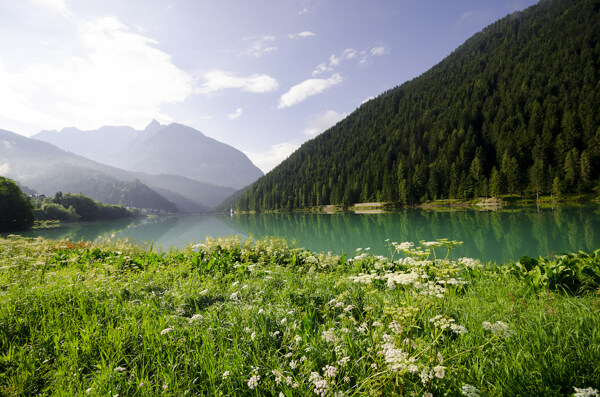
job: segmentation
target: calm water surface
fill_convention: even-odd
[[[280,236],[295,240],[299,246],[318,252],[346,253],[354,255],[356,248],[370,248],[372,253],[389,255],[389,247],[385,240],[400,242],[407,241],[417,242],[423,240],[429,241],[441,238],[463,241],[464,245],[453,252],[455,257],[467,256],[500,263],[518,259],[522,255],[536,256],[580,250],[591,251],[600,248],[600,205],[590,204],[579,206],[564,206],[540,209],[533,207],[485,211],[465,210],[448,212],[416,209],[409,209],[391,213],[369,214],[342,213],[334,214],[296,214],[192,215],[164,217],[123,221],[98,222],[67,225],[59,229],[22,233],[31,236],[43,236],[56,239],[69,237],[72,241],[86,240],[91,242],[101,236],[111,236],[132,239],[140,243],[153,242],[154,246],[166,249],[171,246],[182,247],[194,242],[201,242],[208,236],[240,235],[246,237]]]

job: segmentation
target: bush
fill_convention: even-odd
[[[25,230],[32,227],[34,220],[34,208],[29,198],[24,194],[15,181],[4,177],[0,177],[0,232],[7,232]]]
[[[70,222],[74,222],[79,221],[80,217],[72,206],[68,208],[68,209],[58,204],[52,203],[43,203],[39,212],[36,218],[39,220],[56,220]]]
[[[517,263],[510,263],[509,272],[516,275],[521,278],[528,284],[536,289],[545,288],[553,290],[561,290],[573,294],[579,294],[600,289],[600,250],[597,250],[590,254],[583,252],[560,255],[553,258],[545,258],[541,257],[537,259],[526,256],[521,257]]]

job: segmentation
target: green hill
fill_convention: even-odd
[[[329,130],[306,143],[285,161],[251,186],[236,202],[238,210],[290,209],[329,204],[349,204],[358,202],[387,201],[409,204],[437,198],[463,198],[510,193],[577,192],[592,190],[600,174],[600,0],[555,0],[544,1],[521,12],[512,14],[496,22],[472,37],[441,62],[420,76],[393,89],[366,103]]]

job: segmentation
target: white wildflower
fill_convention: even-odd
[[[260,380],[260,375],[255,375],[251,377],[248,382],[248,386],[251,390],[255,389],[258,385]]]
[[[408,367],[415,363],[416,360],[415,357],[411,357],[408,353],[397,347],[393,344],[389,335],[383,335],[383,337],[387,342],[381,345],[382,350],[380,354],[384,355],[386,364],[391,371],[400,372],[408,369]]]
[[[329,343],[337,343],[339,340],[339,338],[335,335],[334,330],[335,329],[331,328],[330,329],[323,332],[322,337],[323,340]]]
[[[599,391],[590,387],[583,389],[585,388],[580,388],[574,387],[575,390],[574,397],[596,397],[600,396],[600,395]]]
[[[485,321],[482,323],[483,329],[491,331],[495,335],[506,340],[516,334],[516,332],[510,328],[507,324],[501,321],[497,321],[497,322],[493,324],[489,322]]]
[[[436,328],[438,328],[442,330],[448,329],[452,326],[450,325],[456,321],[452,318],[448,318],[442,315],[437,315],[435,316],[429,320]]]
[[[464,326],[456,324],[454,324],[454,323],[450,325],[451,331],[459,335],[465,334],[469,332],[468,331]]]
[[[162,330],[160,334],[163,335],[167,334],[173,330],[173,328],[169,328],[171,327],[167,328],[166,328]]]
[[[337,361],[337,364],[340,366],[344,366],[350,361],[350,357],[348,356],[346,356]]]
[[[424,367],[421,372],[420,375],[421,380],[424,386],[425,385],[433,378],[433,375],[429,368],[425,367]]]
[[[398,252],[403,251],[409,250],[410,248],[414,246],[415,245],[411,242],[403,242],[399,244],[394,245],[396,246],[395,247]]]
[[[276,382],[278,385],[282,382],[283,378],[283,376],[280,371],[276,370],[272,370],[271,372],[275,377]]]
[[[480,390],[473,386],[469,384],[464,384],[461,389],[463,396],[470,397],[479,397]]]
[[[228,376],[229,378],[230,372],[228,369],[227,371],[223,372],[222,377],[223,380],[227,379]]]
[[[334,378],[338,375],[337,374],[338,371],[336,367],[329,365],[328,365],[322,368],[325,377],[328,378]]]
[[[398,335],[402,333],[403,329],[403,328],[398,322],[394,321],[393,321],[389,324],[389,328],[393,333]]]
[[[190,319],[189,321],[190,323],[199,321],[203,319],[203,316],[200,314],[194,314]]]
[[[443,379],[445,375],[445,367],[439,365],[433,368],[433,369],[435,377],[440,378],[438,379]]]

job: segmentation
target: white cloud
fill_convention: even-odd
[[[74,125],[80,128],[91,129],[108,124],[119,125],[126,124],[141,128],[152,118],[170,119],[160,111],[163,105],[182,102],[193,93],[193,78],[174,64],[170,56],[157,48],[157,42],[139,34],[133,33],[115,17],[108,17],[77,22],[77,46],[80,52],[76,55],[68,55],[55,63],[36,63],[14,72],[6,70],[0,64],[0,118],[49,128],[61,128],[67,125]]]
[[[373,56],[381,56],[385,55],[389,52],[387,48],[384,46],[376,46],[378,47],[374,47],[370,50],[370,54]]]
[[[320,63],[312,73],[313,76],[316,76],[323,73],[333,71],[333,68],[329,67],[326,63]]]
[[[278,165],[297,149],[299,148],[299,145],[289,142],[286,142],[274,145],[264,152],[244,152],[252,162],[264,172],[266,173]]]
[[[59,15],[66,18],[70,18],[73,17],[73,13],[69,9],[67,4],[67,0],[29,0],[33,3],[51,12]]]
[[[364,65],[367,63],[369,56],[381,56],[386,54],[390,51],[384,46],[373,47],[370,51],[360,51],[360,52],[353,48],[347,48],[340,55],[333,54],[329,57],[328,61],[320,64],[313,70],[312,75],[316,76],[323,73],[332,71],[344,61],[352,59],[357,59],[360,66]]]
[[[362,101],[361,104],[361,105],[364,104],[369,101],[375,98],[374,96],[369,96],[369,97]]]
[[[278,83],[276,79],[268,75],[262,74],[254,74],[248,77],[239,77],[230,72],[219,70],[212,70],[202,74],[202,78],[206,81],[196,89],[196,93],[209,94],[226,89],[240,89],[247,92],[256,93],[265,93],[278,89]]]
[[[343,113],[339,113],[333,110],[327,110],[325,113],[316,117],[310,121],[307,127],[304,131],[305,135],[312,137],[323,132],[328,129],[347,116],[347,114]]]
[[[258,58],[267,53],[277,50],[277,47],[268,45],[276,40],[274,36],[261,36],[259,37],[250,37],[243,40],[253,41],[252,42],[249,48],[241,53],[245,55],[253,57]]]
[[[337,85],[343,81],[342,77],[337,73],[326,79],[308,79],[290,88],[289,91],[282,95],[279,100],[278,108],[283,108],[295,105],[307,99],[308,97],[316,95],[324,91],[333,86]]]
[[[355,49],[351,48],[346,48],[338,57],[334,54],[330,56],[329,61],[330,66],[335,66],[339,65],[341,61],[354,58],[357,56],[357,52]]]
[[[10,166],[8,162],[1,164],[0,165],[0,175],[5,175],[9,173],[10,171]]]
[[[316,34],[310,31],[304,31],[303,32],[292,34],[290,34],[287,36],[291,39],[298,39],[305,38],[313,36]]]
[[[235,112],[227,115],[227,117],[231,120],[232,120],[236,119],[242,115],[243,111],[243,109],[241,108],[237,108]]]

